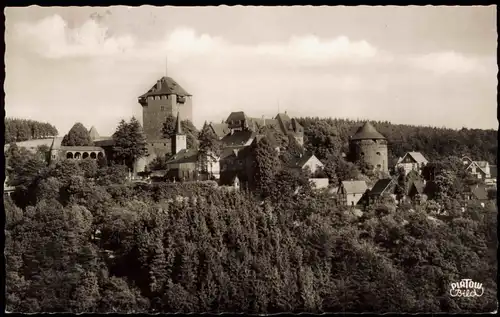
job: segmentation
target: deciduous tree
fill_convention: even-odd
[[[69,131],[63,138],[61,145],[66,146],[92,146],[93,142],[87,129],[81,123],[77,122],[73,126]]]
[[[140,158],[146,155],[147,151],[146,146],[146,139],[139,121],[134,116],[128,123],[122,120],[119,124],[116,131],[113,135],[114,144],[113,148],[114,154],[114,159],[118,162],[125,165],[130,168],[132,168],[135,161]]]

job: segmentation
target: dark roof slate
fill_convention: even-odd
[[[149,97],[147,96],[167,95],[174,94],[178,96],[192,96],[174,80],[170,77],[162,77],[155,85],[144,94],[139,97],[140,98]]]
[[[197,162],[198,158],[198,151],[194,149],[183,149],[178,153],[174,155],[171,156],[167,162],[167,164],[172,164],[189,163],[193,163]]]
[[[221,141],[224,147],[237,147],[245,145],[246,143],[256,135],[255,132],[246,130],[248,131],[235,131],[233,134],[229,134],[224,137]]]
[[[352,140],[376,139],[387,139],[381,134],[380,134],[370,122],[366,122],[362,127],[360,127],[351,139]]]
[[[381,195],[385,193],[390,187],[391,184],[393,184],[393,179],[389,178],[387,179],[382,179],[378,180],[370,191],[370,195]]]

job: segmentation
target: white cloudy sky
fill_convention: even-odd
[[[89,127],[94,124],[101,135],[111,135],[120,119],[135,116],[142,118],[137,97],[148,90],[166,71],[165,60],[168,55],[168,74],[193,95],[195,124],[199,126],[206,120],[220,122],[232,111],[242,110],[252,116],[274,116],[279,109],[295,116],[310,116],[373,119],[412,124],[453,127],[497,128],[496,7],[223,7],[185,8],[175,7],[43,8],[35,7],[6,9],[6,79],[5,83],[7,116],[52,122],[63,135],[77,120]]]

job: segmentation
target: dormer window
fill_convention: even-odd
[[[177,102],[182,104],[185,103],[185,96],[177,96]]]

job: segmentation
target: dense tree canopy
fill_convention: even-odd
[[[142,185],[97,183],[77,163],[64,173],[62,164],[44,179],[31,205],[20,208],[11,199],[6,199],[6,264],[7,310],[18,312],[214,312],[274,313],[279,312],[488,312],[496,309],[497,270],[496,253],[496,209],[493,204],[484,208],[471,204],[465,212],[445,217],[429,218],[430,210],[424,205],[415,210],[377,207],[358,218],[333,203],[327,194],[310,190],[304,177],[292,171],[282,170],[275,174],[269,185],[273,192],[264,202],[246,192],[222,191],[209,183],[163,184]],[[449,297],[450,285],[465,277],[483,284],[484,295],[473,299]]]
[[[497,130],[468,129],[454,130],[453,129],[395,124],[388,122],[372,122],[375,128],[388,139],[389,144],[390,166],[395,164],[398,157],[402,157],[406,152],[415,151],[422,152],[430,161],[443,159],[449,156],[456,156],[461,157],[466,155],[475,160],[485,160],[492,164],[496,164],[497,153],[498,149]],[[304,126],[306,142],[310,148],[315,151],[320,159],[326,158],[328,152],[341,150],[347,153],[349,139],[364,122],[344,119],[320,118],[298,118],[299,123]]]
[[[58,136],[58,131],[52,124],[31,120],[11,118],[5,118],[5,136],[4,143],[7,144],[13,142],[19,142],[28,140],[33,139],[37,139]]]
[[[17,187],[12,197],[5,199],[6,310],[13,312],[70,312],[74,313],[241,312],[261,314],[285,312],[345,312],[474,313],[494,311],[497,307],[497,218],[496,201],[489,202],[483,207],[473,199],[463,206],[458,190],[468,182],[459,159],[451,154],[434,161],[424,173],[437,188],[435,197],[419,205],[396,204],[391,196],[385,196],[358,216],[346,207],[338,206],[328,191],[313,191],[304,171],[283,169],[278,154],[265,137],[253,149],[259,196],[247,191],[228,191],[209,182],[134,184],[125,181],[127,166],[114,164],[109,166],[90,160],[67,160],[48,165],[41,153],[32,153],[12,145],[6,153],[9,177]],[[331,149],[333,140],[347,134],[341,125],[330,135],[324,124],[306,147],[326,161],[325,172],[339,180],[360,177],[358,167],[343,160],[341,145]],[[133,156],[143,137],[135,124],[122,121],[114,137],[124,161]],[[483,284],[484,294],[473,299],[449,296],[450,286],[464,277]],[[406,188],[416,175],[397,178],[398,185]]]
[[[66,146],[91,146],[93,143],[88,130],[79,122],[74,124],[72,128],[69,131],[63,138],[61,145]]]

